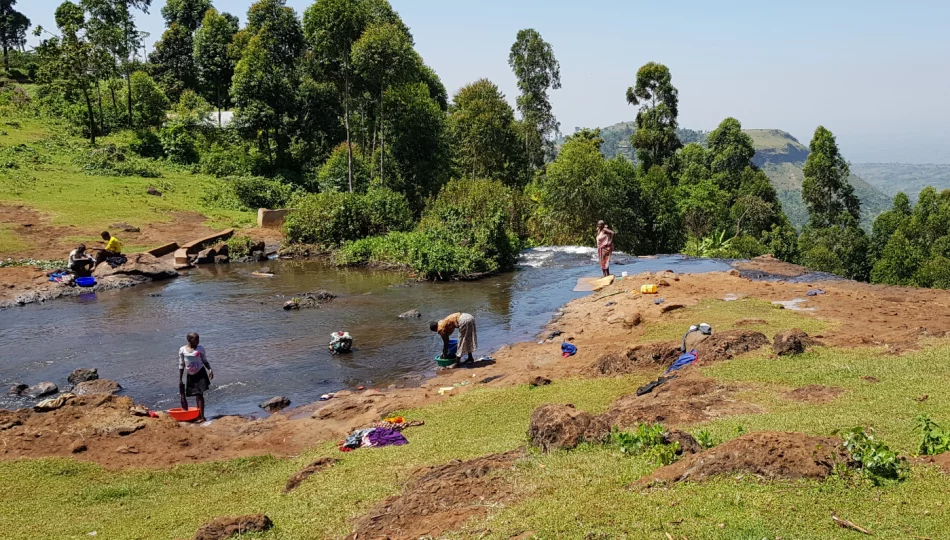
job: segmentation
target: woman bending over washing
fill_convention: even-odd
[[[459,334],[457,356],[460,360],[466,355],[465,364],[474,362],[473,354],[477,347],[477,333],[475,319],[471,314],[458,312],[452,314],[438,322],[432,320],[429,324],[430,330],[439,334],[443,341],[443,347],[442,358],[447,357],[450,337],[458,328]]]

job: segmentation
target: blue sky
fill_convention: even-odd
[[[950,32],[950,1],[912,1],[898,2],[843,0],[784,2],[695,1],[663,2],[631,1],[568,2],[557,0],[390,0],[414,34],[417,48],[451,91],[482,76],[497,82],[513,105],[517,90],[506,58],[519,28],[536,28],[553,47],[561,66],[563,88],[551,96],[563,132],[570,133],[577,127],[595,127],[633,119],[636,110],[625,102],[624,92],[633,82],[637,68],[650,60],[668,64],[680,93],[680,125],[695,129],[712,129],[726,116],[736,116],[746,128],[775,128],[789,131],[806,145],[817,124],[823,124],[835,133],[846,158],[853,162],[950,163]],[[35,23],[54,28],[53,13],[60,0],[20,0],[18,7]],[[154,0],[150,15],[138,15],[140,28],[151,33],[150,43],[162,35],[163,24],[159,11],[165,0]],[[217,0],[216,7],[243,17],[252,0]],[[313,0],[288,0],[300,15]]]

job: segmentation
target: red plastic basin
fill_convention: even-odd
[[[190,407],[186,410],[182,410],[181,408],[173,408],[168,410],[168,414],[177,421],[182,422],[188,422],[196,420],[199,417],[200,411],[197,407]]]

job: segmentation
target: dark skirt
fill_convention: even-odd
[[[186,396],[191,397],[201,395],[209,389],[210,385],[210,380],[205,368],[203,368],[195,374],[186,374],[185,390]]]

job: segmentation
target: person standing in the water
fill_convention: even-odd
[[[610,259],[614,249],[613,239],[616,233],[608,228],[603,220],[597,222],[597,230],[596,241],[598,252],[598,258],[602,271],[603,278],[611,274],[609,270],[610,263]]]
[[[199,335],[193,332],[186,335],[187,344],[179,349],[179,388],[183,398],[183,405],[187,405],[185,397],[195,397],[199,413],[198,422],[205,422],[205,406],[204,393],[210,388],[210,381],[214,376],[204,348],[199,343]]]

